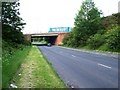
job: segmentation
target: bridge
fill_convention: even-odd
[[[54,28],[50,28],[48,33],[40,33],[30,34],[26,34],[24,35],[26,40],[32,42],[33,40],[33,38],[47,38],[47,41],[52,44],[55,45],[57,45],[62,44],[64,36],[69,32],[70,32],[72,28],[70,27],[56,27]]]
[[[64,36],[69,32],[49,32],[47,33],[41,33],[29,34],[25,34],[24,36],[26,40],[32,42],[33,40],[33,38],[44,38],[42,37],[46,38],[49,38],[49,41],[48,42],[54,45],[58,45],[62,44]]]

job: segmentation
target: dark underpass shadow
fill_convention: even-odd
[[[47,46],[47,44],[38,42],[32,42],[32,45],[41,46]]]
[[[42,46],[47,46],[47,44],[33,44],[31,45]]]

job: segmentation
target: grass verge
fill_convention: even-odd
[[[30,51],[26,58],[24,59],[24,63],[22,63],[20,68],[17,72],[12,81],[13,81],[13,83],[17,86],[19,87],[17,88],[66,88],[66,85],[64,83],[58,76],[54,70],[51,66],[47,61],[43,55],[36,46],[32,46]]]
[[[100,47],[101,48],[95,49],[91,49],[89,46],[79,47],[74,48],[76,47],[65,46],[67,45],[62,45],[62,47],[66,47],[76,49],[85,50],[94,51],[106,53],[115,54],[120,54],[120,51],[116,52],[108,50],[106,46],[105,45]]]
[[[8,50],[6,50],[3,52],[2,61],[2,87],[4,88],[8,88],[10,83],[10,82],[18,69],[23,61],[25,59],[31,48],[30,46],[28,47],[27,47],[21,50],[20,49],[16,50],[14,50],[14,52],[11,56],[10,53],[9,54]]]

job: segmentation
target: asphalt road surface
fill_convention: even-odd
[[[109,56],[107,56],[100,54],[95,54],[86,52],[78,51],[80,50],[75,50],[64,48],[57,46],[48,47],[46,46],[38,46],[38,48],[42,51],[44,55],[52,65],[58,74],[61,78],[69,87],[74,88],[118,88],[118,62],[117,58],[112,57],[108,55]]]

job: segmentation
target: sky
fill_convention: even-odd
[[[41,33],[48,32],[49,30],[49,28],[60,27],[74,27],[74,19],[79,10],[81,5],[84,0],[20,0],[20,10],[21,16],[26,24],[24,30],[23,28],[23,32],[24,34]],[[99,10],[102,10],[104,16],[107,16],[118,12],[118,3],[120,0],[93,0],[96,6]]]

